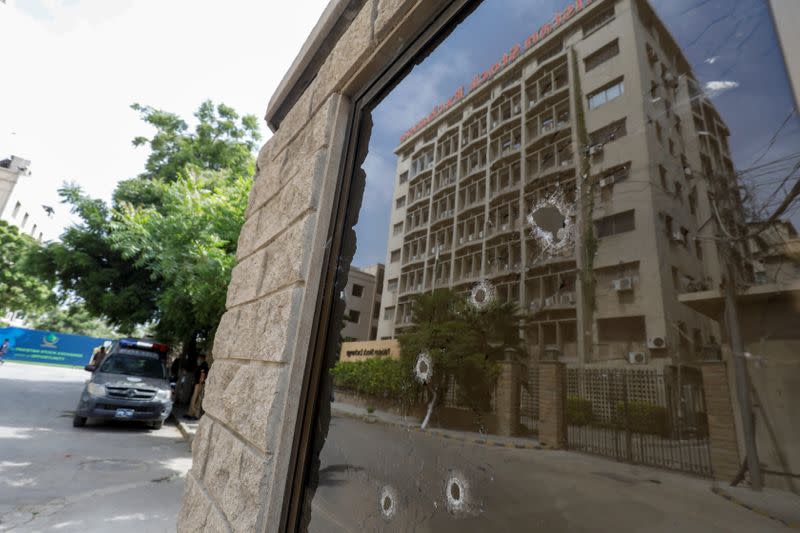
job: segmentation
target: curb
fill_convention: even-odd
[[[724,491],[724,490],[718,487],[712,487],[711,491],[734,504],[750,511],[758,514],[775,521],[790,529],[796,529],[800,530],[800,523],[791,523],[770,514],[762,509],[753,506],[749,504],[745,503]]]
[[[339,415],[361,420],[370,423],[380,422],[382,424],[401,428],[458,442],[463,442],[485,446],[499,447],[509,449],[547,450],[539,444],[535,444],[508,442],[500,441],[484,438],[479,438],[455,435],[434,429],[423,430],[419,426],[390,421],[380,420],[371,415],[362,415],[333,408],[330,410]]]
[[[173,411],[170,415],[170,419],[174,422],[185,441],[186,440],[190,447],[192,443],[193,438],[192,434],[188,431],[186,427],[178,418]]]

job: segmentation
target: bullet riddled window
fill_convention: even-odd
[[[800,121],[767,1],[710,2],[702,0],[484,1],[417,59],[357,116],[344,216],[344,242],[338,256],[332,312],[303,501],[304,528],[310,531],[778,531],[781,502],[798,502],[800,439],[792,406],[800,404],[800,277],[798,179],[800,172]],[[351,276],[366,288],[387,280],[386,290],[368,290],[363,327],[355,328],[346,290]]]

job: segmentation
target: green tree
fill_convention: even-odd
[[[521,342],[519,338],[517,310],[513,303],[493,303],[482,309],[476,309],[450,289],[442,289],[417,296],[412,305],[412,319],[415,325],[406,332],[400,335],[401,357],[407,372],[413,372],[420,353],[427,352],[432,362],[432,375],[427,385],[431,399],[427,421],[437,402],[453,380],[458,386],[458,402],[478,413],[487,412],[490,407],[489,403],[499,370],[497,362],[503,358],[509,349],[516,354],[521,351]]]
[[[17,228],[4,221],[0,221],[0,316],[10,312],[16,312],[23,316],[29,316],[56,304],[51,285],[42,281],[34,272],[30,271],[27,265],[27,259],[38,250],[39,244],[32,238],[19,232]]]
[[[206,342],[222,312],[225,292],[246,201],[246,192],[254,167],[253,152],[259,139],[256,117],[249,115],[240,117],[231,107],[206,101],[195,114],[198,124],[193,128],[176,114],[137,104],[132,106],[155,131],[151,137],[137,137],[132,144],[151,148],[144,170],[138,177],[120,182],[115,190],[110,204],[90,197],[75,185],[66,185],[59,191],[63,200],[80,219],[80,223],[66,229],[59,242],[47,246],[30,262],[42,277],[83,301],[86,310],[124,333],[130,333],[138,325],[152,323],[164,340],[179,341],[188,352],[199,342]],[[170,240],[153,225],[166,223],[177,234]],[[175,199],[181,193],[194,195],[183,204]],[[235,196],[227,205],[224,196],[231,193]],[[173,262],[169,266],[160,258],[167,256]],[[217,215],[226,219],[211,221]],[[188,326],[196,320],[196,328]]]
[[[74,301],[62,306],[55,306],[44,312],[31,318],[32,325],[36,329],[55,331],[65,333],[105,338],[113,338],[119,336],[117,331],[110,327],[102,320],[92,316],[81,301]]]
[[[232,177],[226,172],[196,171],[171,183],[159,182],[161,206],[157,208],[123,204],[118,209],[111,224],[110,239],[114,248],[137,267],[147,271],[158,280],[160,288],[156,301],[159,316],[156,331],[163,340],[178,341],[194,338],[201,342],[210,339],[224,310],[227,288],[235,261],[236,247],[251,184],[251,178]]]

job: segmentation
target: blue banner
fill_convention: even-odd
[[[107,339],[61,333],[57,332],[9,327],[11,328],[0,328],[0,346],[7,339],[9,343],[8,351],[4,357],[6,361],[14,361],[82,367],[88,364],[95,349],[104,343]]]

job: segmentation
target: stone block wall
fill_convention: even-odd
[[[740,460],[731,393],[726,363],[722,361],[711,361],[703,363],[702,369],[703,383],[708,422],[712,471],[714,478],[721,481],[730,481],[734,479],[740,465]]]
[[[549,361],[540,361],[539,366],[539,401],[540,417],[538,423],[540,443],[552,449],[560,449],[566,447],[566,368],[564,363]]]
[[[334,193],[346,148],[346,138],[353,96],[366,87],[365,82],[383,70],[409,36],[423,30],[436,3],[404,0],[369,0],[346,9],[342,15],[350,23],[332,47],[308,86],[294,91],[295,102],[282,119],[276,132],[258,153],[254,183],[238,245],[237,261],[228,290],[227,309],[219,325],[213,348],[214,363],[210,371],[203,405],[206,412],[193,443],[193,464],[188,476],[177,529],[182,532],[211,531],[278,531],[293,440],[299,410],[302,381],[308,358],[311,331],[331,218]]]

